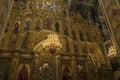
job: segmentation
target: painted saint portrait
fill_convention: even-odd
[[[30,66],[27,64],[22,64],[20,65],[19,65],[18,69],[17,80],[30,80]]]
[[[48,63],[45,63],[41,66],[40,66],[39,70],[37,76],[38,74],[37,80],[55,80],[55,72],[53,66]]]
[[[30,30],[31,22],[30,20],[27,20],[26,23],[24,30],[25,31],[26,31]]]
[[[17,23],[16,21],[15,26],[13,32],[14,33],[18,33],[19,25],[18,21]]]
[[[40,31],[40,24],[41,24],[40,20],[37,20],[36,23],[36,28],[35,28],[37,32]]]
[[[86,74],[84,70],[84,66],[80,64],[77,66],[78,72],[78,80],[87,80],[87,78]]]
[[[69,70],[68,66],[64,66],[63,73],[63,80],[71,80],[70,70]]]

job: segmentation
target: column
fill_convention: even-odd
[[[90,80],[89,74],[89,70],[88,66],[89,68],[88,64],[88,60],[87,55],[84,59],[86,60],[84,60],[85,62],[85,70],[86,68],[85,72],[86,70],[87,80]]]
[[[37,72],[38,66],[37,68],[38,60],[38,54],[36,52],[34,55],[33,65],[32,72],[32,79],[30,80],[37,80]]]
[[[56,80],[61,80],[61,76],[60,69],[60,57],[62,56],[58,55],[56,57]]]
[[[76,65],[77,67],[76,62],[76,57],[74,56],[72,56],[72,72],[73,72],[71,76],[73,77],[73,80],[78,80],[77,73],[76,75],[77,71],[77,69]]]
[[[9,44],[8,45],[9,42],[10,34],[6,34],[5,37],[5,42],[3,44],[3,48],[6,49],[8,48]],[[7,47],[6,48],[6,46],[7,46]]]
[[[16,44],[16,49],[20,49],[21,47],[21,43],[22,43],[21,39],[21,35],[19,34],[18,33],[18,38]]]
[[[13,55],[11,62],[10,69],[10,71],[9,80],[16,80],[17,74],[17,69],[19,60],[19,56],[18,52],[15,52]]]

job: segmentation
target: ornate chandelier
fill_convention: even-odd
[[[55,34],[52,34],[48,35],[47,41],[46,39],[45,42],[41,45],[43,45],[44,51],[51,53],[52,55],[57,53],[61,51],[62,45],[59,40],[57,35]]]
[[[108,51],[108,57],[112,59],[113,58],[117,56],[117,52],[115,46],[111,46]]]

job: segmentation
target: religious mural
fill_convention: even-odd
[[[62,76],[63,79],[61,80],[72,80],[71,77],[71,72],[68,66],[65,65],[63,69],[63,75],[62,73],[63,77]]]
[[[72,31],[73,39],[73,40],[77,40],[76,35],[76,34],[75,30]]]
[[[65,25],[64,30],[64,34],[67,35],[68,35],[68,29]]]
[[[83,41],[84,41],[83,35],[81,31],[79,31],[80,40]]]
[[[30,66],[27,64],[21,64],[18,66],[17,75],[17,79],[15,80],[30,80]]]
[[[76,43],[75,42],[74,48],[74,52],[78,53],[76,52],[78,52],[78,48]]]
[[[38,2],[37,7],[37,8],[41,9],[43,6],[42,2]]]
[[[30,29],[31,25],[31,21],[29,20],[27,20],[26,23],[24,30],[25,31],[31,30]]]
[[[29,32],[26,32],[23,38],[22,47],[23,49],[27,49],[28,41],[29,36],[28,38],[29,35]]]
[[[9,22],[8,21],[6,27],[5,32],[6,32],[10,31],[8,30],[9,26]]]
[[[71,6],[71,4],[75,5],[76,4],[68,1],[70,0],[57,0],[53,1],[47,0],[34,0],[29,0],[31,1],[25,0],[13,0],[16,2],[14,2],[12,10],[9,17],[9,21],[7,25],[6,26],[5,34],[4,43],[1,43],[5,46],[0,47],[0,59],[6,57],[10,59],[11,60],[10,67],[11,65],[10,74],[9,76],[9,72],[8,66],[1,66],[5,64],[0,64],[0,80],[95,80],[90,77],[90,78],[86,75],[90,73],[87,69],[91,70],[90,66],[91,65],[95,66],[93,71],[95,74],[95,70],[97,70],[101,69],[101,65],[103,61],[103,57],[104,52],[102,52],[103,48],[103,40],[102,42],[103,37],[100,36],[101,32],[100,28],[96,27],[96,25],[91,18],[85,19],[82,17],[80,11],[76,12],[76,9],[78,9],[78,6],[81,8],[79,5],[75,6]],[[57,38],[53,36],[51,40],[46,40],[47,36],[47,35],[56,34],[59,38]],[[90,15],[89,10],[88,12],[86,7],[86,12],[84,14],[84,10],[83,13],[84,17],[88,17],[88,13]],[[105,72],[106,70],[106,64],[103,68],[105,75],[109,75]],[[96,44],[100,48],[93,46],[89,46],[89,44],[93,44],[92,45]],[[59,41],[58,42],[51,41],[55,38]],[[34,51],[35,45],[40,47],[37,47],[37,51]],[[91,4],[91,8],[95,8],[96,6]],[[76,62],[83,62],[83,64],[76,64]],[[91,59],[87,57],[87,59],[85,58],[91,54]],[[56,53],[52,55],[50,53],[52,52],[56,52]],[[90,61],[91,61],[90,65],[86,63]],[[74,9],[71,13],[70,9],[71,10],[70,8]],[[109,46],[105,47],[108,51]],[[117,35],[118,37],[119,35],[119,29]],[[108,72],[110,73],[113,71],[109,70]],[[98,71],[94,76],[98,75]],[[24,6],[25,4],[24,9],[20,9]],[[107,80],[112,80],[110,79],[106,79],[106,77],[104,78]],[[94,32],[90,31],[92,30],[96,31]],[[82,1],[83,0],[76,0],[78,1]],[[90,27],[91,30],[89,30],[89,25]],[[81,2],[80,4],[81,4],[85,5]],[[50,60],[52,61],[48,62],[46,62]],[[101,71],[101,76],[103,72]],[[89,4],[87,7],[90,7]],[[91,39],[95,39],[96,40],[91,40]],[[6,69],[8,72],[5,72]],[[87,33],[84,31],[88,31]],[[86,39],[88,40],[86,43]],[[23,63],[19,62],[23,61]],[[109,77],[111,78],[111,74]],[[59,45],[60,42],[61,45]],[[54,48],[53,50],[51,49]],[[72,74],[75,73],[77,74]]]
[[[28,5],[28,9],[32,9],[33,7],[33,3],[31,1]]]
[[[80,64],[77,65],[78,75],[78,80],[87,80],[87,78],[84,68],[84,66]]]
[[[20,23],[16,22],[14,28],[13,33],[18,33],[19,28],[19,24]]]
[[[36,32],[40,31],[40,28],[41,24],[40,20],[37,20],[36,23],[36,29],[35,27],[36,31]]]
[[[52,9],[53,7],[53,6],[52,2],[48,1],[45,1],[45,6],[44,4],[45,8],[47,8]]]
[[[52,20],[50,17],[46,16],[44,23],[44,29],[48,30],[52,30],[53,21]]]
[[[56,22],[55,25],[55,29],[58,33],[59,32],[59,28],[60,26],[58,22]]]
[[[44,63],[43,65],[39,67],[38,72],[38,77],[37,75],[38,79],[39,80],[55,80],[55,72],[53,67],[48,63]]]
[[[11,34],[9,46],[8,48],[13,49],[17,48],[16,47],[17,39],[18,39],[18,35],[17,34],[13,34],[12,36]]]

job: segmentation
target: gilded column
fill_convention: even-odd
[[[24,27],[24,24],[23,23],[25,22],[23,18],[19,19],[21,20],[20,25],[20,27],[18,37],[16,45],[17,50],[18,49],[20,49],[22,44],[20,43],[22,43],[23,33],[22,35],[23,29],[22,27]],[[22,15],[21,17],[23,17]]]
[[[88,59],[89,58],[85,57],[85,69],[87,70],[85,70],[87,78],[87,80],[90,80],[89,73],[89,68],[88,63]]]
[[[38,58],[38,54],[34,54],[33,66],[32,73],[32,80],[37,80],[37,70]]]
[[[6,49],[8,48],[9,44],[8,45],[9,42],[10,34],[6,34],[5,37],[5,42],[3,44],[3,48]],[[7,46],[7,47],[6,48],[6,46]]]
[[[9,80],[16,80],[17,76],[17,70],[19,59],[18,52],[15,52],[11,61],[10,70]]]
[[[77,70],[76,65],[77,67],[76,62],[76,57],[74,56],[72,56],[72,72],[73,72],[71,76],[73,77],[73,80],[78,80],[77,76],[76,72],[77,74]]]
[[[61,76],[60,69],[60,57],[62,56],[58,55],[56,57],[56,80],[61,80]]]

